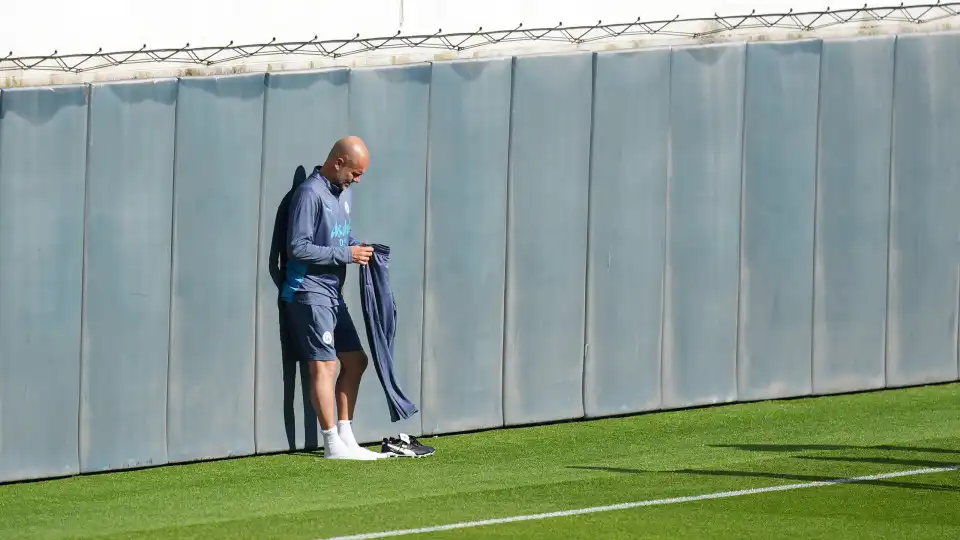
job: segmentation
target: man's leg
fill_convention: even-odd
[[[336,382],[336,398],[338,410],[338,420],[343,421],[352,421],[363,374],[367,366],[368,361],[363,349],[346,352],[338,352],[337,356],[341,364],[340,374]]]
[[[368,363],[367,357],[363,350],[355,327],[346,305],[341,298],[335,335],[337,346],[337,356],[341,364],[340,374],[336,382],[336,399],[338,406],[338,421],[337,425],[339,434],[344,443],[369,455],[380,456],[380,454],[360,447],[356,440],[352,430],[352,423],[362,377]]]
[[[322,430],[327,431],[335,427],[335,418],[336,406],[334,394],[335,379],[337,375],[337,366],[335,361],[312,360],[308,362],[311,381],[311,399]]]
[[[333,459],[372,459],[357,451],[341,439],[335,421],[336,416],[335,403],[336,354],[333,333],[336,323],[336,307],[331,307],[290,303],[289,308],[290,327],[300,346],[302,358],[309,363],[311,397],[322,431],[325,453],[325,457]]]

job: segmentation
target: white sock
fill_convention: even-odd
[[[325,459],[352,460],[376,460],[377,456],[363,452],[350,446],[342,440],[338,433],[337,428],[321,431],[324,441],[325,448],[324,455]]]
[[[359,447],[359,446],[352,431],[352,421],[348,420],[341,420],[337,422],[337,430],[340,438],[348,447],[355,448]]]
[[[328,430],[321,430],[321,434],[323,438],[324,446],[327,449],[331,449],[331,447],[337,447],[343,445],[344,443],[338,433],[338,431],[336,428],[332,428]]]
[[[368,457],[373,456],[379,456],[380,454],[360,446],[355,437],[352,431],[352,421],[346,420],[348,421],[338,421],[337,426],[340,438],[346,447],[350,449],[354,452]]]

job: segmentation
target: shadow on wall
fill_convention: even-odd
[[[302,404],[303,409],[302,413],[305,448],[318,448],[318,428],[315,413],[310,400],[309,376],[308,367],[305,363],[298,362],[297,356],[291,345],[287,331],[284,304],[279,298],[279,290],[284,281],[287,261],[285,245],[287,222],[290,200],[295,189],[306,180],[306,169],[301,165],[296,168],[291,188],[285,195],[277,208],[267,264],[271,277],[278,290],[278,329],[280,336],[284,391],[283,396],[283,411],[285,431],[289,450],[297,450],[295,400],[298,366],[301,384],[301,394],[304,398]]]

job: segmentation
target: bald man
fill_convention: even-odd
[[[326,459],[374,460],[383,456],[359,446],[352,432],[352,421],[361,379],[368,362],[353,322],[342,296],[347,264],[368,264],[374,248],[361,245],[351,234],[351,185],[359,180],[369,165],[369,153],[363,141],[356,137],[346,137],[335,143],[323,165],[315,168],[314,173],[294,191],[290,203],[287,234],[287,272],[280,296],[285,303],[291,345],[301,353],[300,359],[309,363],[313,403],[322,431]],[[337,378],[337,359],[342,367]]]

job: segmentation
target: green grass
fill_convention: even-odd
[[[435,456],[421,460],[383,460],[375,462],[328,462],[315,455],[277,455],[14,485],[0,486],[0,538],[288,538],[305,540],[646,500],[960,464],[960,384],[863,394],[747,404],[428,439],[438,450]],[[424,537],[510,538],[727,538],[861,538],[960,539],[960,471],[849,484],[442,532]]]

